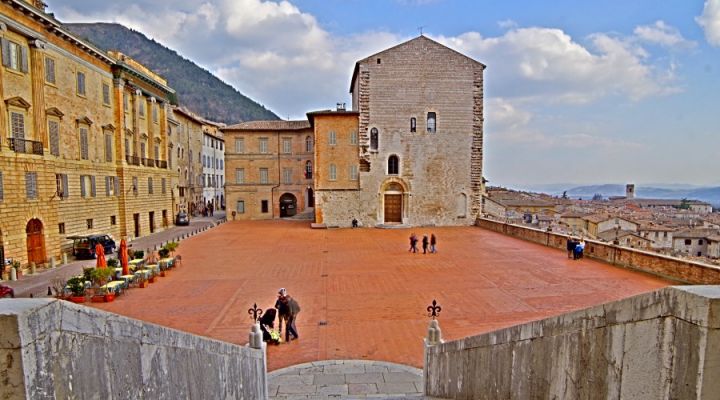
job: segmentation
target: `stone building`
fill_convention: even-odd
[[[224,209],[225,205],[224,184],[224,158],[225,146],[221,131],[218,130],[219,125],[207,123],[203,127],[202,163],[203,167],[203,199],[207,208],[211,207],[215,210]]]
[[[191,214],[198,214],[207,202],[206,182],[209,166],[206,162],[206,157],[214,152],[207,143],[206,132],[212,132],[216,136],[221,124],[209,121],[182,107],[175,107],[174,112],[174,117],[177,124],[177,135],[173,140],[175,145],[174,154],[178,161],[176,169],[178,176],[178,199],[175,212],[183,210]],[[215,195],[213,190],[211,197]],[[216,159],[221,156],[215,155]]]
[[[227,152],[228,196],[231,202],[240,200],[245,218],[280,217],[288,213],[278,212],[257,214],[258,201],[266,200],[275,206],[279,200],[274,194],[286,191],[274,185],[284,185],[285,178],[265,179],[268,188],[261,191],[256,179],[248,178],[262,164],[266,172],[283,161],[282,174],[293,174],[314,159],[314,181],[290,179],[296,192],[287,191],[289,199],[305,194],[307,204],[314,199],[316,223],[334,226],[349,226],[354,218],[366,226],[389,224],[424,225],[471,225],[482,210],[483,71],[486,66],[423,36],[421,36],[356,62],[351,82],[352,112],[339,105],[335,111],[308,112],[309,125],[306,121],[260,121],[236,125],[223,130],[230,143],[240,140],[244,149],[260,145],[280,146],[283,136],[301,141],[303,136],[317,141],[313,152],[306,148],[304,154],[271,160],[276,153],[270,149],[254,153]],[[230,193],[234,191],[256,196],[250,203]],[[247,211],[247,204],[252,204],[252,211]],[[298,203],[299,210],[306,207]]]
[[[222,129],[227,146],[225,150],[225,193],[227,197],[228,219],[267,219],[289,217],[306,211],[314,206],[313,171],[313,157],[314,143],[313,132],[308,121],[256,121],[237,124]]]
[[[0,258],[11,258],[25,264],[32,262],[42,264],[68,250],[71,234],[109,233],[116,238],[141,236],[162,229],[169,224],[172,207],[170,184],[173,174],[167,167],[167,109],[176,96],[165,80],[120,53],[105,53],[72,34],[50,15],[46,14],[42,3],[11,0],[0,3],[0,39],[2,43],[2,65],[0,69],[0,131],[5,133],[0,141]]]

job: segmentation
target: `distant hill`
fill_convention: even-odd
[[[643,198],[668,199],[680,199],[684,198],[704,201],[720,208],[720,187],[697,187],[678,185],[668,185],[668,187],[656,187],[636,185],[636,198]],[[617,184],[605,184],[603,185],[592,185],[575,187],[567,189],[567,195],[573,198],[591,199],[596,194],[601,194],[605,199],[609,196],[625,196],[625,185]],[[562,190],[552,193],[557,195],[562,194]]]
[[[169,85],[176,90],[180,104],[208,119],[219,122],[230,123],[253,120],[275,120],[279,119],[274,113],[244,95],[209,72],[170,49],[138,32],[118,24],[104,23],[83,23],[81,24],[64,24],[73,32],[105,50],[117,50],[133,58],[168,80]]]

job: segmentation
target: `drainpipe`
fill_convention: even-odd
[[[280,159],[280,151],[279,132],[276,132],[277,146],[277,160],[278,178],[278,182],[276,186],[271,187],[271,202],[270,206],[273,220],[275,218],[274,211],[274,190],[278,188],[279,188],[281,182]]]

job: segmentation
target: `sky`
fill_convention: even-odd
[[[491,185],[520,186],[553,183],[677,183],[720,186],[720,0],[608,0],[601,2],[569,0],[540,1],[532,0],[301,0],[275,1],[251,0],[125,0],[121,1],[47,0],[50,12],[63,22],[118,22],[139,31],[177,51],[284,118],[299,119],[311,110],[332,108],[338,102],[350,103],[349,84],[355,61],[422,33],[487,65],[485,73],[485,148],[484,173]]]

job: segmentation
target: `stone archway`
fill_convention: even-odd
[[[397,224],[405,222],[405,218],[407,213],[408,193],[407,185],[399,178],[391,178],[384,182],[381,187],[380,196],[380,210],[382,210],[382,216],[381,220],[385,223]]]
[[[46,259],[43,229],[43,225],[40,220],[35,218],[28,221],[26,228],[27,241],[28,263],[34,263],[37,265],[45,263]]]
[[[280,213],[280,217],[282,218],[294,216],[297,212],[297,198],[293,194],[289,193],[285,193],[280,197],[279,201]]]

